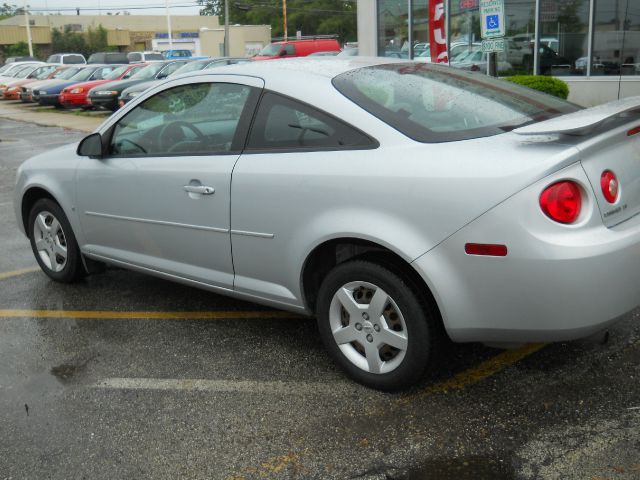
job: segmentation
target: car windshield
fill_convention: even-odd
[[[155,77],[155,75],[166,65],[163,63],[159,63],[157,64],[149,65],[130,77],[132,79],[140,80],[151,79]]]
[[[16,75],[15,78],[21,78],[21,79],[25,78],[34,71],[37,67],[31,66],[33,67],[28,67],[20,70]]]
[[[144,54],[144,60],[149,61],[155,61],[159,60],[161,61],[165,59],[162,54],[158,53],[147,53],[149,54]]]
[[[265,47],[260,51],[259,55],[264,56],[277,56],[279,53],[281,49],[282,45],[278,44],[270,44]]]
[[[88,79],[92,74],[95,70],[95,68],[83,68],[85,69],[80,69],[76,74],[71,77],[67,78],[70,80],[79,81],[83,81]]]
[[[58,76],[58,74],[53,78],[65,79],[69,79],[76,75],[81,69],[80,67],[71,67],[73,68],[68,68],[62,71]]]
[[[130,68],[127,64],[117,68],[110,73],[106,76],[105,75],[104,79],[109,80],[116,80]]]
[[[576,111],[579,107],[557,98],[490,77],[427,64],[401,63],[374,66],[353,70],[339,75],[333,79],[333,84],[338,91],[370,113],[412,139],[427,143],[454,141],[496,135],[535,121],[540,121]]]
[[[192,62],[181,66],[181,67],[171,74],[171,76],[176,76],[181,74],[190,72],[197,71],[204,69],[206,65],[206,62]]]
[[[1,67],[0,68],[0,74],[4,73],[12,67],[12,64],[8,64]]]
[[[40,67],[34,72],[35,74],[35,78],[41,80],[41,79],[45,79],[54,71],[56,67],[54,66],[46,66],[44,67]]]

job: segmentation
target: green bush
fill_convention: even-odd
[[[506,77],[503,79],[505,80],[549,94],[563,99],[567,99],[569,92],[569,88],[566,82],[556,78],[542,75],[520,75],[516,76]]]

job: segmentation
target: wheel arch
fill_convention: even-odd
[[[28,222],[29,214],[34,205],[39,199],[46,198],[50,199],[60,206],[61,206],[60,202],[47,190],[39,186],[32,186],[26,190],[22,197],[21,204],[21,218],[25,233],[29,238],[29,229]]]
[[[440,309],[431,289],[425,280],[409,261],[388,247],[374,241],[355,237],[341,237],[324,241],[313,248],[306,257],[301,274],[301,290],[305,307],[312,312],[316,312],[317,302],[317,293],[322,282],[332,268],[339,264],[353,259],[368,260],[382,265],[408,279],[415,293],[421,297],[427,305],[432,308],[442,324]]]

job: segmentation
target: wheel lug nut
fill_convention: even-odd
[[[369,320],[369,316],[368,313],[364,312],[362,314],[362,318],[365,320]]]
[[[356,330],[361,331],[363,327],[362,326],[360,323],[356,323],[355,326]]]
[[[381,331],[380,330],[380,326],[376,324],[375,326],[374,324],[374,330],[377,332]]]
[[[368,342],[371,342],[369,343],[373,342],[373,336],[370,334],[368,334],[366,338]]]

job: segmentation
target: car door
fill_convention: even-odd
[[[300,297],[299,261],[304,249],[320,235],[316,221],[336,211],[350,212],[350,182],[369,167],[369,157],[361,151],[377,148],[378,142],[356,128],[312,106],[273,92],[265,91],[258,107],[246,147],[233,172],[231,213],[233,254],[235,274],[234,288],[238,293],[258,296],[275,302],[292,305],[298,304]]]
[[[230,193],[231,173],[244,143],[248,126],[263,80],[249,78],[201,76],[168,83],[157,93],[146,95],[131,108],[122,114],[102,131],[106,154],[103,159],[82,158],[77,169],[77,207],[83,234],[82,250],[95,258],[104,258],[182,278],[224,288],[232,288],[233,282],[230,237]]]

